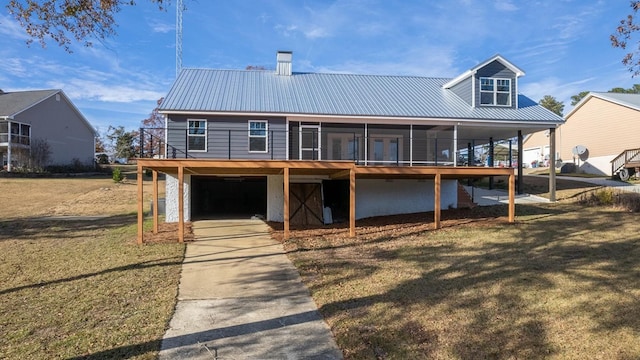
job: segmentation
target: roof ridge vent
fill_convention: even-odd
[[[284,76],[292,76],[292,51],[277,51],[277,61],[276,74]]]

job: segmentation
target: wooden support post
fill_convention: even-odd
[[[143,241],[143,229],[144,215],[143,210],[144,212],[143,203],[143,170],[141,165],[138,165],[137,168],[137,228],[138,226],[137,233],[137,243],[142,245]]]
[[[515,172],[512,172],[509,176],[509,223],[514,223],[515,221]]]
[[[289,210],[290,212],[289,205],[289,178],[290,172],[288,167],[284,167],[284,215],[283,213],[284,220],[284,240],[288,240],[290,235],[289,230],[290,223],[289,222],[290,218]]]
[[[158,202],[158,174],[157,170],[152,170],[152,175],[153,197],[153,210],[152,208],[153,216],[153,233],[156,234],[158,233],[158,207],[159,209]]]
[[[179,165],[178,170],[178,214],[179,218],[178,225],[178,241],[183,244],[184,240],[184,167]]]
[[[441,204],[441,174],[437,172],[435,176],[434,205],[434,225],[435,229],[440,229]]]
[[[356,210],[356,170],[354,166],[350,170],[350,196],[349,219],[349,237],[356,237],[355,225]]]

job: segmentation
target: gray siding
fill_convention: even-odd
[[[65,96],[58,94],[50,97],[19,114],[15,117],[15,121],[30,124],[32,141],[36,139],[45,139],[49,145],[51,152],[50,164],[57,165],[66,165],[71,164],[77,160],[87,165],[94,164],[94,130],[80,116]]]
[[[506,78],[511,79],[511,107],[515,108],[517,96],[516,89],[516,80],[517,82],[516,74],[501,63],[497,60],[490,63],[478,70],[475,76],[476,77],[475,86],[475,97],[476,107],[480,107],[480,83],[479,79],[482,77],[501,78]],[[505,107],[499,106],[503,108]]]
[[[275,159],[286,159],[286,122],[284,117],[213,116],[185,116],[169,115],[168,120],[167,140],[168,144],[168,157],[172,157],[174,147],[176,151],[176,157],[182,158],[187,156],[197,158],[262,160]],[[186,151],[187,131],[187,120],[207,120],[207,151]],[[248,124],[249,120],[268,121],[267,148],[267,153],[249,151],[249,137]]]
[[[472,83],[472,77],[470,77],[453,86],[450,91],[452,91],[467,103],[472,106],[472,96],[473,92]]]

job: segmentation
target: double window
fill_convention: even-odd
[[[268,152],[268,126],[267,121],[261,120],[249,120],[249,152]]]
[[[207,120],[188,120],[188,142],[187,147],[188,151],[206,151],[207,127]]]
[[[480,77],[480,105],[507,106],[511,106],[511,79],[501,78],[494,78]]]

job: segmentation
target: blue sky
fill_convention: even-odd
[[[512,0],[333,0],[237,0],[233,1],[183,0],[186,8],[183,14],[183,67],[241,69],[249,65],[275,68],[276,50],[293,50],[293,71],[454,77],[496,54],[500,54],[527,73],[519,82],[520,92],[537,101],[547,94],[565,102],[565,114],[570,108],[570,96],[582,91],[606,91],[614,87],[630,87],[637,82],[620,62],[625,52],[611,47],[609,37],[621,19],[630,12],[629,1],[547,0],[516,1]],[[156,105],[156,101],[167,93],[175,77],[175,1],[163,12],[147,0],[139,0],[135,7],[125,6],[117,17],[117,35],[89,48],[74,43],[71,55],[52,42],[44,49],[36,43],[26,47],[24,33],[3,8],[0,16],[0,89],[7,91],[60,88],[67,94],[89,121],[102,133],[111,125],[136,129]]]

